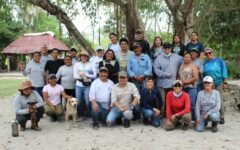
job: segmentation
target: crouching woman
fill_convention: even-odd
[[[204,131],[204,130],[208,123],[208,121],[212,121],[212,132],[217,132],[217,125],[220,118],[220,113],[219,111],[221,106],[220,93],[216,90],[213,89],[213,78],[210,76],[206,76],[203,80],[204,86],[204,90],[200,91],[197,97],[196,110],[195,109],[196,117],[197,121],[196,122],[197,125],[196,130],[200,132]]]
[[[41,130],[38,125],[38,124],[43,115],[44,111],[44,109],[43,105],[44,105],[43,101],[41,97],[37,92],[32,90],[34,88],[31,83],[31,82],[27,80],[28,81],[23,81],[19,90],[20,92],[16,97],[14,101],[14,110],[16,114],[16,119],[17,121],[20,125],[20,130],[23,131],[26,129],[26,124],[27,120],[31,119],[32,114],[34,114],[34,120],[32,119],[31,129],[36,130],[34,131],[39,131]]]

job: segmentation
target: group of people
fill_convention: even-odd
[[[152,125],[156,127],[160,126],[161,119],[166,118],[165,130],[169,131],[181,125],[183,130],[187,130],[190,122],[193,121],[197,131],[203,131],[207,125],[208,121],[212,121],[212,131],[217,132],[217,123],[224,124],[224,107],[222,101],[222,90],[223,84],[227,84],[227,70],[224,61],[220,58],[214,56],[214,50],[210,48],[204,48],[202,43],[198,42],[198,33],[194,32],[191,35],[191,42],[185,45],[181,43],[181,39],[179,35],[174,35],[172,44],[163,41],[161,37],[156,37],[151,48],[149,44],[144,38],[144,32],[138,29],[135,34],[136,39],[130,48],[127,38],[121,38],[118,42],[116,33],[110,33],[109,37],[111,41],[106,51],[100,45],[96,50],[97,55],[91,57],[87,51],[83,49],[77,56],[77,50],[72,48],[69,55],[65,56],[63,60],[59,58],[59,53],[58,49],[52,49],[50,58],[46,45],[42,47],[41,52],[35,52],[31,61],[25,66],[20,68],[24,75],[29,75],[30,81],[24,81],[19,89],[20,93],[16,97],[14,103],[14,109],[16,113],[16,119],[20,125],[22,130],[26,130],[26,123],[32,112],[36,112],[36,122],[32,129],[39,131],[38,123],[44,112],[50,116],[50,121],[57,121],[64,113],[66,100],[72,97],[76,97],[79,101],[78,110],[78,117],[91,117],[93,129],[98,129],[101,123],[104,126],[111,126],[115,124],[122,124],[126,127],[130,127],[130,121],[142,118],[145,125]],[[29,105],[28,102],[37,102],[33,105]]]

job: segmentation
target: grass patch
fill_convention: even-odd
[[[16,95],[17,91],[18,87],[19,89],[20,83],[24,80],[22,79],[1,79],[0,77],[0,97],[12,96]]]

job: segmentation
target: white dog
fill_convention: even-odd
[[[77,113],[77,108],[78,100],[75,98],[70,98],[72,99],[67,99],[66,110],[65,118],[66,120],[66,129],[69,130],[70,130],[69,121],[69,117],[72,116],[72,120],[73,120],[74,127],[77,127],[76,121]]]

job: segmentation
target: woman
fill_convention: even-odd
[[[184,55],[185,50],[185,46],[183,43],[182,45],[181,38],[179,35],[174,35],[173,37],[172,52],[173,53],[175,53],[183,57]]]
[[[111,42],[108,46],[108,49],[112,49],[115,53],[119,52],[121,49],[121,48],[118,42],[117,35],[116,33],[110,33],[109,36],[109,40],[110,38]]]
[[[103,61],[100,62],[99,67],[99,68],[103,67],[103,66],[107,68],[109,72],[109,79],[114,82],[115,85],[118,81],[118,79],[119,65],[118,61],[117,61],[113,50],[109,49],[108,49],[104,55],[103,57]]]
[[[75,93],[76,91],[76,97],[79,101],[80,103],[78,111],[79,115],[86,116],[90,117],[91,112],[91,108],[89,98],[89,94],[90,86],[92,81],[96,76],[95,66],[90,63],[89,60],[89,54],[87,51],[83,50],[82,50],[80,54],[80,62],[75,63],[73,70],[73,73],[74,79],[77,79],[76,84],[76,88]],[[85,102],[85,106],[84,104]]]
[[[159,127],[160,125],[160,112],[162,105],[162,101],[160,93],[157,88],[154,87],[154,79],[150,77],[146,79],[146,88],[145,88],[141,90],[140,94],[141,100],[140,98],[141,106],[141,112],[142,112],[144,117],[143,121],[145,125],[147,125],[151,123],[154,127]]]
[[[184,63],[180,66],[179,71],[179,79],[182,81],[183,85],[183,90],[189,94],[191,102],[191,105],[192,119],[195,120],[195,114],[194,116],[195,111],[195,107],[197,94],[197,85],[196,80],[197,82],[199,72],[197,66],[191,63],[191,55],[189,53],[185,53],[184,56]]]
[[[188,126],[191,120],[190,103],[189,95],[185,92],[182,91],[182,88],[183,84],[180,80],[176,80],[173,84],[173,91],[171,91],[167,93],[166,104],[166,116],[167,120],[166,122],[166,126],[165,126],[167,131],[173,130],[173,129],[177,127],[175,126],[181,122],[179,122],[182,118],[183,126],[182,130],[187,130],[188,128]]]
[[[220,112],[219,112],[221,104],[220,95],[218,91],[213,89],[213,78],[210,76],[205,76],[203,80],[204,88],[204,90],[200,91],[197,98],[196,109],[196,123],[197,127],[196,130],[200,132],[204,131],[204,130],[207,125],[208,121],[212,121],[212,132],[217,132],[217,126],[220,116]]]
[[[159,36],[158,36],[154,38],[154,41],[152,46],[151,49],[152,56],[151,57],[153,64],[154,62],[157,57],[157,56],[161,54],[163,50],[163,46],[162,48],[163,43],[162,38]]]
[[[44,65],[41,63],[40,62],[41,54],[38,52],[34,52],[33,57],[33,59],[27,64],[26,69],[24,66],[20,66],[20,70],[22,71],[25,76],[29,75],[29,79],[31,82],[34,88],[34,90],[36,90],[42,98],[42,91],[44,84]]]
[[[221,58],[217,57],[215,59],[213,51],[211,48],[206,48],[205,51],[205,55],[207,58],[207,59],[204,63],[204,76],[211,76],[213,79],[214,84],[216,91],[217,89],[220,93],[221,100],[223,99],[223,95],[222,97],[223,92],[222,88],[223,84],[227,84],[227,76],[228,78],[227,68],[225,63]],[[224,108],[223,103],[221,103],[220,116],[220,120],[219,124],[223,124],[225,123],[224,116]]]
[[[56,78],[55,74],[49,74],[48,79],[48,83],[50,84],[45,85],[42,92],[43,92],[43,96],[46,103],[44,107],[45,109],[45,113],[51,117],[50,120],[52,122],[56,121],[58,118],[63,116],[63,110],[61,102],[61,96],[62,96],[66,99],[68,99],[72,97],[68,95],[64,92],[64,87],[59,84],[57,84],[57,76]]]

